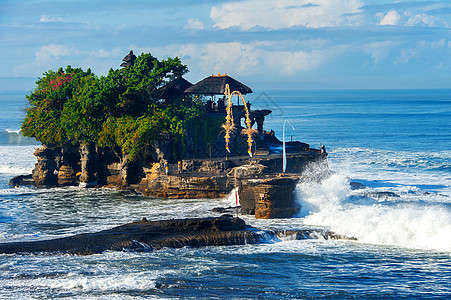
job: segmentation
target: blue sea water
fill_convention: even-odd
[[[368,90],[288,91],[256,91],[246,97],[254,109],[269,109],[274,112],[265,119],[265,130],[273,129],[278,137],[282,138],[283,124],[286,119],[294,126],[285,125],[286,138],[308,143],[313,147],[326,146],[330,168],[335,172],[331,177],[321,182],[307,182],[298,184],[296,194],[303,208],[297,217],[288,219],[258,220],[251,216],[242,216],[249,224],[262,229],[326,228],[343,235],[356,237],[359,241],[344,241],[272,239],[257,245],[170,249],[144,253],[128,252],[111,252],[89,256],[53,255],[0,255],[0,299],[72,298],[77,299],[201,298],[328,299],[394,299],[405,298],[426,299],[449,298],[451,292],[451,90]],[[113,190],[68,188],[38,189],[23,187],[12,189],[8,187],[8,179],[16,175],[31,172],[35,162],[34,151],[40,144],[18,134],[26,105],[25,92],[0,91],[0,243],[15,241],[39,240],[101,230],[146,217],[150,219],[213,216],[212,207],[234,205],[234,197],[209,200],[174,200],[125,195]],[[361,183],[366,188],[352,190],[349,181]]]

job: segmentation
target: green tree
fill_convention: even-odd
[[[158,89],[170,81],[185,74],[188,70],[186,66],[182,64],[179,58],[170,58],[160,61],[150,54],[141,54],[135,61],[133,66],[128,67],[121,70],[122,80],[125,91],[119,94],[117,107],[122,114],[131,115],[137,117],[143,114],[143,111],[149,110],[149,105],[154,105],[158,99]]]
[[[163,134],[171,134],[178,141],[182,141],[186,130],[187,122],[197,118],[203,113],[202,104],[191,97],[175,100],[169,104],[159,100],[159,88],[189,71],[187,66],[183,65],[179,58],[168,58],[160,61],[150,54],[141,54],[132,66],[121,69],[110,69],[106,76],[96,77],[89,69],[85,72],[79,68],[74,69],[69,66],[64,70],[46,72],[43,77],[38,79],[36,88],[27,98],[29,102],[25,119],[22,124],[23,135],[33,137],[45,144],[56,146],[81,143],[96,143],[100,146],[113,148],[119,147],[133,159],[146,155],[151,148],[153,142],[161,139]]]
[[[22,124],[22,133],[26,136],[34,137],[39,141],[45,144],[52,145],[63,145],[69,142],[72,138],[67,136],[64,124],[61,117],[67,102],[73,100],[74,96],[83,89],[83,85],[88,82],[97,80],[89,69],[85,72],[79,68],[74,69],[69,66],[64,71],[61,67],[57,72],[49,71],[44,73],[44,77],[38,79],[36,88],[27,98],[29,102],[29,106],[26,110],[26,116]]]
[[[96,143],[98,139],[98,136],[102,128],[103,123],[107,118],[102,104],[96,100],[96,91],[98,90],[99,82],[97,78],[93,76],[85,76],[79,80],[77,87],[73,91],[72,97],[66,102],[63,108],[60,119],[61,125],[68,139],[73,144],[78,143]]]

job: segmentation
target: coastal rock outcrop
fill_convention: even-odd
[[[325,174],[315,173],[313,177],[318,178],[326,176],[328,171],[326,158],[327,154],[304,146],[297,148],[299,152],[291,153],[286,157],[286,173],[281,173],[283,166],[282,154],[243,156],[233,156],[226,158],[196,158],[173,161],[166,160],[163,154],[164,142],[161,147],[155,147],[158,151],[145,158],[132,160],[118,149],[100,148],[94,145],[76,145],[72,147],[54,147],[44,146],[36,150],[35,154],[38,158],[32,176],[35,185],[40,187],[76,185],[83,187],[106,186],[122,189],[132,189],[146,196],[183,199],[220,198],[227,196],[234,188],[238,188],[243,213],[254,214],[258,218],[282,218],[294,216],[300,208],[294,198],[294,191],[297,183],[311,164],[322,165]],[[20,185],[21,181],[15,180],[13,186]]]
[[[62,253],[82,255],[95,254],[110,250],[115,251],[150,251],[165,248],[179,248],[187,246],[194,247],[230,245],[257,244],[270,237],[301,239],[321,238],[326,239],[348,239],[347,237],[341,236],[328,231],[311,229],[284,231],[258,231],[246,225],[242,219],[226,216],[218,217],[183,219],[155,221],[147,221],[144,217],[142,221],[131,223],[94,233],[89,233],[49,240],[0,244],[0,253],[4,254],[25,253]]]
[[[33,185],[34,183],[31,173],[27,175],[20,175],[16,176],[11,179],[10,178],[9,185],[11,187],[18,187],[22,185]]]
[[[256,243],[258,239],[257,235],[252,231],[247,230],[244,220],[227,217],[184,219],[157,221],[149,221],[145,219],[141,221],[127,224],[95,233],[89,233],[45,241],[20,242],[5,244],[0,244],[0,253],[26,253],[55,252],[85,255],[99,253],[109,250],[121,251],[126,250],[145,251],[161,249],[165,247],[176,248],[187,246],[195,247],[217,245],[236,245],[248,243]]]
[[[298,176],[292,176],[284,177],[255,178],[243,180],[241,183],[240,194],[240,201],[243,213],[250,214],[255,214],[256,218],[270,219],[271,218],[284,218],[294,216],[300,209],[300,207],[294,199],[294,190],[299,178]]]
[[[34,154],[37,158],[37,162],[33,171],[32,176],[34,181],[37,186],[47,187],[48,186],[55,186],[58,184],[58,180],[57,173],[54,171],[57,170],[57,158],[60,154],[59,149],[52,148],[44,145],[36,150]]]

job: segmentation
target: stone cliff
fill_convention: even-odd
[[[132,189],[147,196],[190,199],[201,198],[218,198],[223,197],[230,193],[234,188],[238,188],[242,212],[246,214],[255,214],[257,218],[276,218],[293,216],[300,208],[294,198],[294,190],[297,182],[305,177],[304,172],[310,164],[320,164],[324,166],[324,173],[315,176],[323,176],[328,172],[326,159],[327,154],[315,149],[305,148],[287,156],[287,168],[286,173],[282,173],[282,154],[272,154],[266,155],[262,150],[251,158],[247,156],[232,156],[227,158],[197,159],[185,159],[175,163],[170,163],[161,156],[159,161],[150,161],[142,160],[130,161],[127,155],[123,155],[116,149],[106,149],[93,146],[80,145],[76,147],[52,147],[44,146],[36,150],[35,154],[38,160],[33,171],[32,177],[35,185],[42,187],[75,185],[83,187],[102,186],[124,189]],[[11,180],[11,186],[21,185],[20,178]]]

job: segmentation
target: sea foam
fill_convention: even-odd
[[[36,161],[36,158],[33,154],[38,146],[34,145],[28,146],[0,146],[0,174],[9,174],[13,175],[28,174],[30,175]]]
[[[12,133],[17,134],[21,133],[20,132],[20,129],[5,129],[6,132],[10,134]]]
[[[451,178],[450,174],[451,166],[451,151],[423,152],[391,151],[375,149],[357,148],[339,148],[331,151],[328,158],[331,169],[354,179],[361,180],[365,180],[367,185],[371,187],[393,187],[397,189],[402,187],[406,190],[411,186],[415,191],[415,187],[420,188],[426,192],[438,192],[451,196]]]
[[[297,197],[302,206],[301,217],[305,217],[303,222],[309,225],[324,226],[337,233],[356,238],[361,242],[368,243],[400,246],[410,248],[451,252],[451,206],[448,202],[439,204],[435,202],[415,201],[416,194],[408,194],[403,197],[392,197],[388,196],[382,200],[358,195],[351,189],[348,176],[339,173],[335,174],[320,182],[311,181],[298,184],[297,189]],[[356,201],[357,197],[361,201]]]

